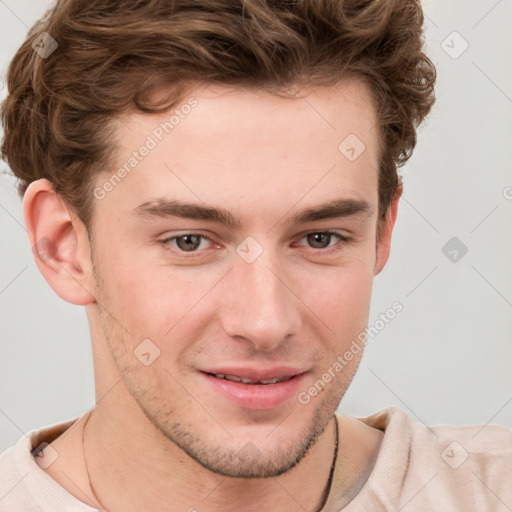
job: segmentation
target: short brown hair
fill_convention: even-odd
[[[93,179],[98,172],[112,167],[112,119],[130,109],[150,113],[165,110],[176,104],[187,85],[204,82],[285,92],[292,85],[331,85],[344,78],[359,77],[369,86],[377,107],[381,145],[379,159],[379,220],[384,217],[399,184],[397,170],[411,155],[416,143],[416,129],[430,110],[434,101],[435,67],[423,51],[423,14],[419,0],[143,0],[137,1],[59,0],[43,19],[36,23],[11,63],[7,74],[8,94],[1,111],[5,136],[2,147],[2,156],[19,179],[19,190],[22,195],[31,181],[46,177],[87,226],[91,220]],[[45,59],[34,51],[31,45],[45,31],[58,42],[58,49]],[[150,100],[165,86],[170,92],[165,102],[156,104]]]

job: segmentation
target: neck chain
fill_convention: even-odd
[[[321,512],[325,505],[329,496],[331,488],[337,459],[338,451],[339,428],[336,416],[334,416],[335,424],[335,443],[333,457],[328,478],[319,507],[317,508],[317,512]],[[82,429],[82,440],[83,456],[88,480],[94,499],[99,506],[98,509],[102,512],[110,512],[101,503],[94,489],[90,476],[85,453],[85,428],[93,411],[88,414]]]

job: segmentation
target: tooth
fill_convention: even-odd
[[[228,375],[227,374],[224,378],[228,380],[233,381],[240,382],[241,380],[241,378],[236,376]]]
[[[257,381],[253,381],[253,380],[248,378],[244,378],[242,377],[241,379],[242,383],[247,384],[253,383]]]
[[[218,378],[225,378],[225,376],[226,375],[222,374],[218,373],[220,374],[216,374],[214,375]]]
[[[273,378],[275,379],[260,380],[261,384],[273,384],[277,382],[277,379]]]

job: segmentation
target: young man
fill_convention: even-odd
[[[0,456],[0,511],[218,511],[511,510],[512,432],[504,427],[428,427],[413,421],[395,407],[362,419],[334,414],[363,356],[373,277],[386,265],[402,186],[396,171],[416,146],[416,128],[432,107],[435,69],[422,50],[422,12],[418,1],[316,0],[289,2],[205,0],[118,2],[63,0],[31,32],[11,64],[2,115],[5,133],[2,154],[20,181],[26,224],[39,269],[55,292],[68,302],[86,307],[94,357],[97,404],[79,419],[33,431]]]

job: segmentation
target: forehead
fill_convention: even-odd
[[[157,114],[130,113],[123,116],[116,125],[118,144],[116,151],[116,166],[95,182],[100,185],[124,166],[123,179],[109,192],[108,201],[123,204],[126,212],[153,198],[194,200],[220,207],[232,200],[264,208],[265,204],[291,207],[291,203],[307,196],[308,201],[335,199],[342,195],[377,202],[378,137],[376,112],[369,89],[361,81],[347,81],[330,87],[304,88],[293,99],[258,90],[250,90],[209,85],[191,89],[171,111]]]

